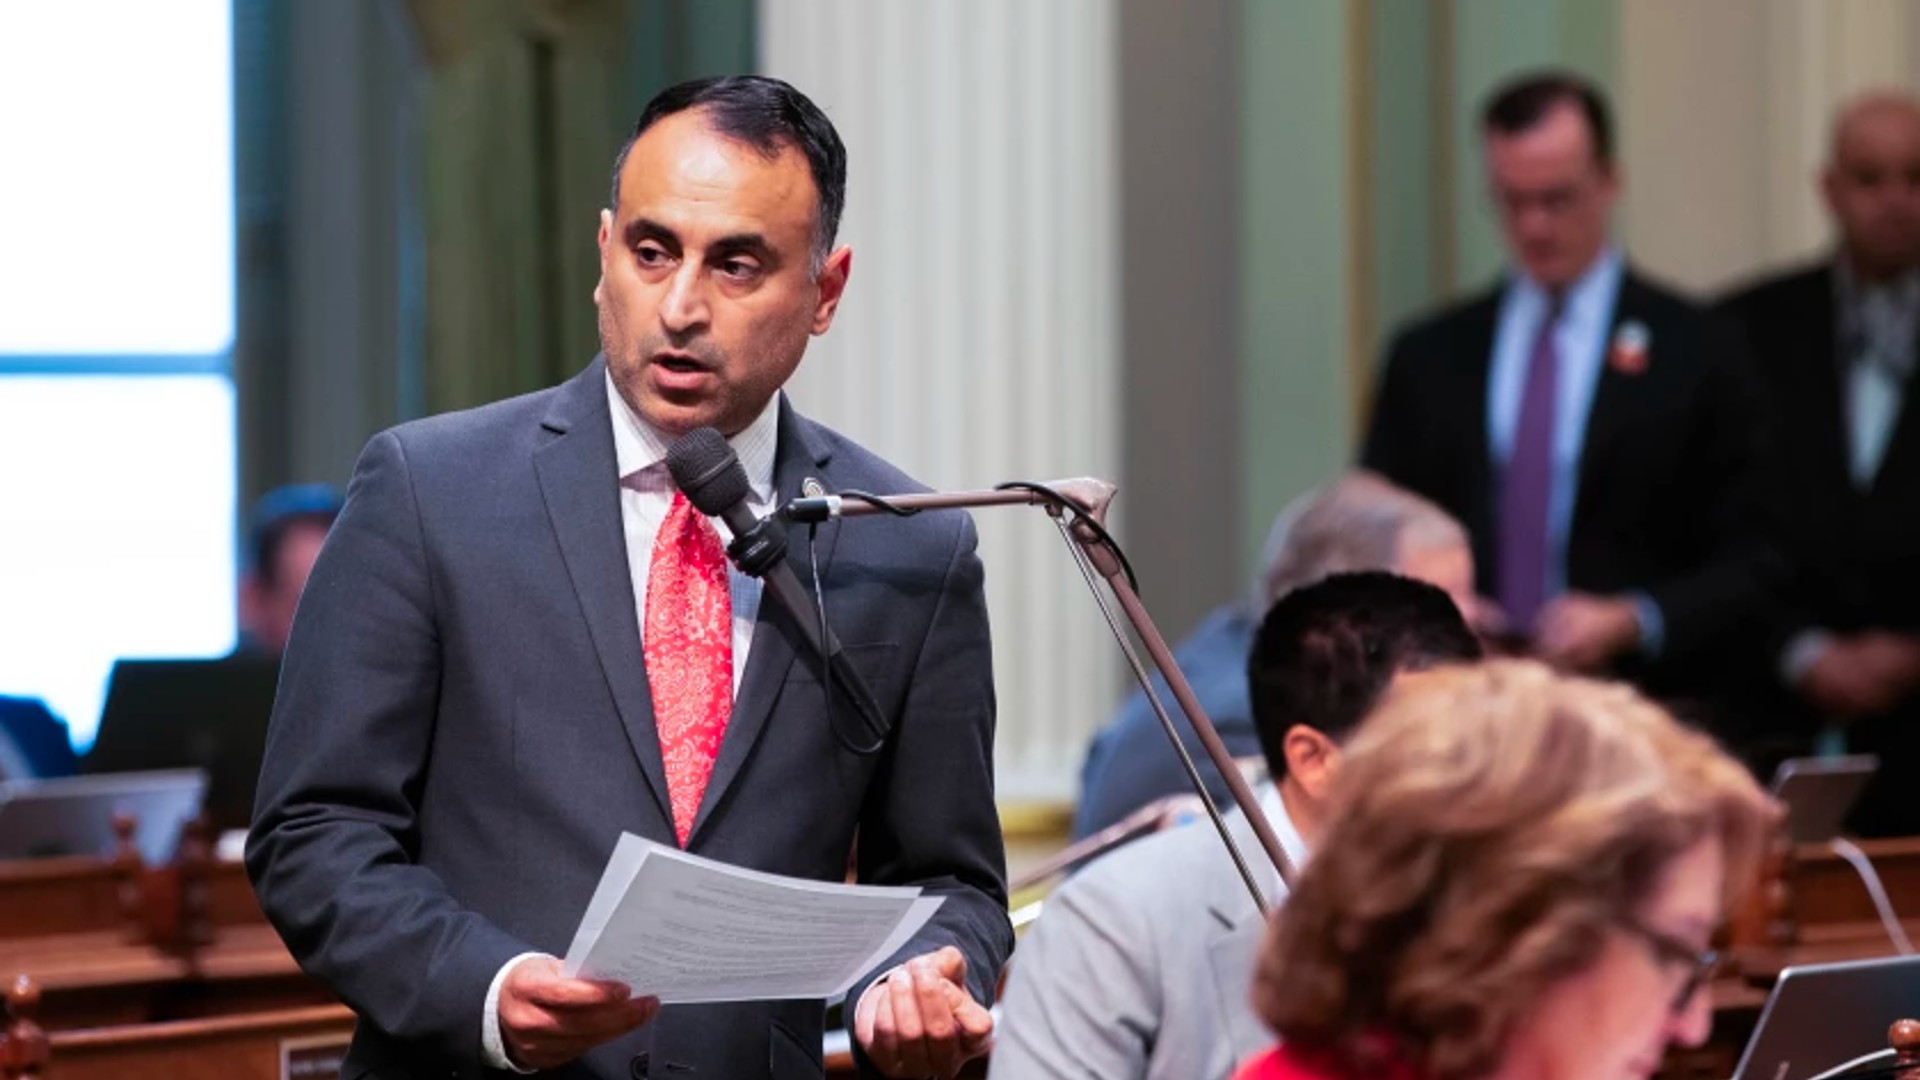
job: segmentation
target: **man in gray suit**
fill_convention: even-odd
[[[886,730],[869,733],[846,703],[831,704],[796,621],[725,562],[718,528],[676,495],[662,463],[668,443],[700,425],[726,434],[747,471],[752,511],[762,516],[815,480],[827,489],[910,490],[911,481],[870,453],[796,413],[779,392],[812,336],[827,331],[850,272],[851,252],[833,245],[845,184],[845,151],[826,116],[785,82],[749,77],[683,83],[652,101],[616,164],[613,197],[600,222],[601,279],[595,290],[604,355],[556,389],[397,427],[370,442],[302,599],[283,669],[246,861],[265,909],[296,956],[361,1016],[343,1076],[472,1077],[539,1070],[561,1077],[818,1077],[824,1010],[819,1000],[661,1006],[643,988],[562,977],[559,961],[622,831],[756,871],[839,881],[853,853],[862,881],[919,887],[945,900],[935,919],[846,998],[863,1067],[890,1076],[950,1075],[987,1045],[991,992],[1011,942],[991,770],[993,692],[982,576],[971,519],[957,512],[819,530],[816,558],[832,626],[878,702]]]
[[[1187,1080],[1227,1077],[1240,1060],[1271,1045],[1273,1036],[1254,1018],[1247,999],[1263,921],[1219,839],[1206,824],[1190,824],[1140,840],[1093,862],[1058,890],[1021,943],[1002,1004],[1002,1023],[991,1066],[992,1077]],[[1334,575],[1286,594],[1270,610],[1257,632],[1247,669],[1256,728],[1273,778],[1258,789],[1264,812],[1296,865],[1304,861],[1322,827],[1324,801],[1338,767],[1341,745],[1399,672],[1479,658],[1479,644],[1447,594],[1433,586],[1380,571]],[[1285,897],[1273,866],[1252,854],[1249,861],[1269,902]],[[1251,854],[1258,846],[1243,815],[1227,819],[1237,843]]]

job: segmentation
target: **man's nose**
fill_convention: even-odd
[[[682,263],[669,282],[660,304],[660,316],[663,327],[670,334],[682,334],[704,325],[708,318],[708,307],[705,292],[705,279],[698,264],[688,261]]]

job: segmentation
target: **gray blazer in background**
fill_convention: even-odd
[[[479,1077],[483,999],[499,967],[521,951],[563,954],[622,830],[673,846],[675,838],[625,548],[603,358],[557,389],[401,426],[371,440],[302,599],[276,701],[246,862],[265,909],[297,958],[361,1015],[344,1077]],[[895,959],[954,944],[968,957],[970,991],[986,1003],[1010,946],[1000,831],[992,797],[993,688],[982,574],[970,518],[954,512],[821,527],[816,545],[830,621],[894,727],[879,754],[854,754],[831,731],[816,663],[779,605],[763,601],[740,691],[688,845],[691,852],[747,868],[826,881],[843,878],[857,827],[862,881],[923,887],[946,900],[937,916]],[[548,1076],[818,1077],[824,1014],[819,1000],[666,1007],[650,1025]],[[783,503],[811,476],[829,489],[922,490],[869,452],[796,414],[781,401],[774,480]],[[792,564],[811,591],[804,532],[795,533]],[[851,731],[854,715],[841,703],[834,717]]]
[[[1009,976],[989,1072],[993,1080],[1129,1080],[1223,1080],[1246,1058],[1273,1045],[1276,1038],[1254,1017],[1247,998],[1264,923],[1211,823],[1198,821],[1135,841],[1089,864],[1056,891],[1020,942]],[[1270,904],[1285,898],[1285,890],[1242,813],[1235,811],[1226,821]],[[1305,852],[1291,850],[1297,864]]]

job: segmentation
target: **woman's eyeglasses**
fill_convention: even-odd
[[[1687,942],[1673,935],[1647,926],[1629,918],[1616,919],[1618,927],[1638,938],[1650,948],[1658,964],[1686,970],[1687,974],[1670,1003],[1671,1012],[1678,1013],[1684,1011],[1704,984],[1712,977],[1720,962],[1720,953],[1713,948],[1697,949]]]

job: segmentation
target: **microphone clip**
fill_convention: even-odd
[[[735,536],[726,550],[738,568],[750,577],[761,578],[785,557],[788,547],[787,534],[777,515],[769,515],[757,520],[752,528]]]

